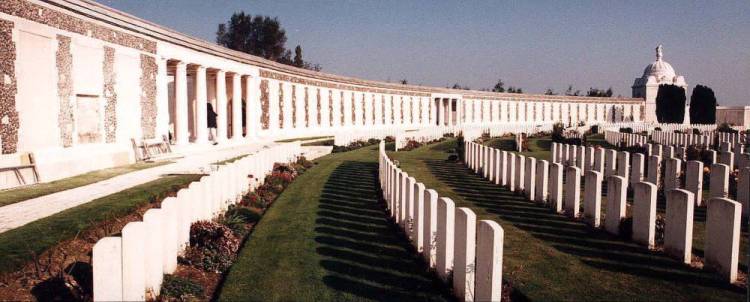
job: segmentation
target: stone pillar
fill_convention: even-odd
[[[665,222],[664,247],[666,253],[671,256],[686,264],[691,264],[691,255],[693,235],[694,197],[692,193],[685,190],[676,189],[666,193],[667,197]]]
[[[447,281],[449,277],[450,273],[453,269],[454,248],[455,212],[455,204],[451,199],[443,197],[438,200],[437,207],[437,238],[436,269],[439,276],[443,281]]]
[[[475,276],[476,268],[475,258],[476,252],[476,214],[468,208],[461,207],[456,209],[455,214],[455,235],[454,250],[455,252],[453,274],[453,286],[454,294],[458,297],[460,301],[473,301],[474,295]]]
[[[647,181],[656,185],[659,186],[659,183],[661,171],[661,156],[653,155],[649,157]]]
[[[741,223],[741,216],[742,206],[736,202],[726,198],[711,198],[707,204],[707,209],[705,245],[705,264],[717,270],[730,283],[737,281],[737,271],[740,245]]]
[[[175,102],[175,117],[174,126],[175,144],[185,144],[189,142],[188,121],[188,94],[187,79],[186,62],[178,62],[175,67],[174,86],[175,94],[174,92]]]
[[[481,220],[478,227],[477,234],[476,263],[476,274],[475,301],[500,301],[501,297],[502,281],[503,248],[504,232],[501,226],[494,221],[490,220]]]
[[[524,189],[525,197],[529,200],[533,200],[536,195],[535,191],[536,187],[536,159],[533,157],[526,157],[524,183],[525,188]]]
[[[580,204],[580,189],[581,173],[579,168],[575,167],[566,167],[565,187],[564,192],[565,196],[564,201],[564,206],[565,210],[569,215],[573,217],[577,217],[579,212]]]
[[[633,215],[632,228],[632,238],[637,243],[645,245],[650,249],[654,248],[655,242],[655,226],[656,216],[657,194],[657,189],[656,185],[646,182],[640,182],[635,184],[633,206],[632,211]]]
[[[424,242],[423,249],[423,255],[427,264],[428,264],[430,268],[436,268],[437,238],[437,213],[438,193],[432,189],[428,189],[424,191],[424,215],[423,238]]]
[[[536,166],[535,185],[535,190],[534,201],[542,203],[546,203],[547,200],[549,175],[548,170],[549,165],[548,161],[544,160],[540,160]]]
[[[217,114],[216,120],[217,122],[217,136],[215,139],[219,142],[226,141],[227,137],[228,120],[227,111],[226,77],[225,71],[218,70],[216,74],[216,108],[214,108]]]
[[[549,198],[550,206],[558,213],[562,212],[563,192],[563,165],[559,163],[555,163],[550,165],[550,170],[549,174],[550,184]]]
[[[686,168],[685,189],[690,192],[694,194],[696,206],[702,206],[703,177],[704,166],[703,162],[696,160],[687,162]]]
[[[602,175],[602,174],[596,171],[587,171],[585,175],[584,217],[587,223],[594,227],[599,227],[600,222],[601,206]]]
[[[679,180],[679,175],[681,172],[681,160],[671,157],[666,159],[665,165],[665,169],[664,191],[666,192],[670,190],[680,188],[679,184],[680,178]]]
[[[232,140],[238,141],[242,138],[242,84],[240,75],[235,72],[232,76]]]
[[[607,189],[607,202],[605,224],[605,229],[612,234],[619,234],[619,229],[621,220],[626,217],[627,192],[628,182],[626,178],[621,176],[611,176],[608,178]]]
[[[724,198],[728,197],[729,173],[730,169],[728,165],[722,164],[715,164],[711,166],[710,179],[709,198]]]
[[[208,140],[207,111],[207,89],[206,68],[202,66],[198,66],[196,69],[195,85],[196,101],[196,112],[197,120],[196,143],[206,143]]]

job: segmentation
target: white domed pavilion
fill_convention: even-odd
[[[671,64],[670,64],[663,59],[663,49],[661,44],[656,47],[656,60],[646,67],[643,74],[640,78],[636,78],[632,87],[632,97],[645,99],[644,121],[648,122],[656,122],[656,99],[659,85],[668,84],[679,86],[686,90],[688,86],[683,76],[678,76]],[[686,122],[689,122],[689,114],[686,115]]]

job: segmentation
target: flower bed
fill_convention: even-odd
[[[211,221],[199,221],[192,224],[190,231],[190,245],[182,256],[178,258],[178,267],[174,274],[167,275],[162,286],[160,300],[165,301],[180,301],[207,300],[211,299],[231,266],[235,261],[240,248],[264,213],[284,190],[295,178],[315,164],[301,157],[293,164],[275,164],[272,172],[265,177],[263,184],[245,195],[240,202],[232,206],[222,215]]]

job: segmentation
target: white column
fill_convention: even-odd
[[[232,140],[238,140],[242,138],[242,91],[241,76],[235,72],[232,76]]]
[[[207,107],[206,68],[202,66],[198,66],[196,70],[195,84],[196,94],[196,110],[197,120],[196,143],[205,143],[208,139],[207,116]]]
[[[175,93],[175,111],[174,132],[176,144],[184,144],[188,143],[188,110],[187,87],[187,80],[186,63],[182,62],[177,62],[175,69],[174,85]]]
[[[227,126],[228,121],[227,116],[227,108],[226,85],[226,75],[224,71],[218,69],[216,76],[216,96],[217,104],[215,110],[217,114],[217,136],[216,140],[220,142],[227,139]]]
[[[256,77],[246,76],[245,79],[246,110],[246,123],[247,133],[246,138],[250,138],[258,135],[258,131],[260,130],[260,92],[259,94],[260,84]]]

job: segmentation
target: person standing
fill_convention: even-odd
[[[211,103],[207,103],[207,125],[209,129],[209,138],[213,143],[214,145],[218,144],[216,136],[217,134],[217,115],[219,115],[215,112]]]

